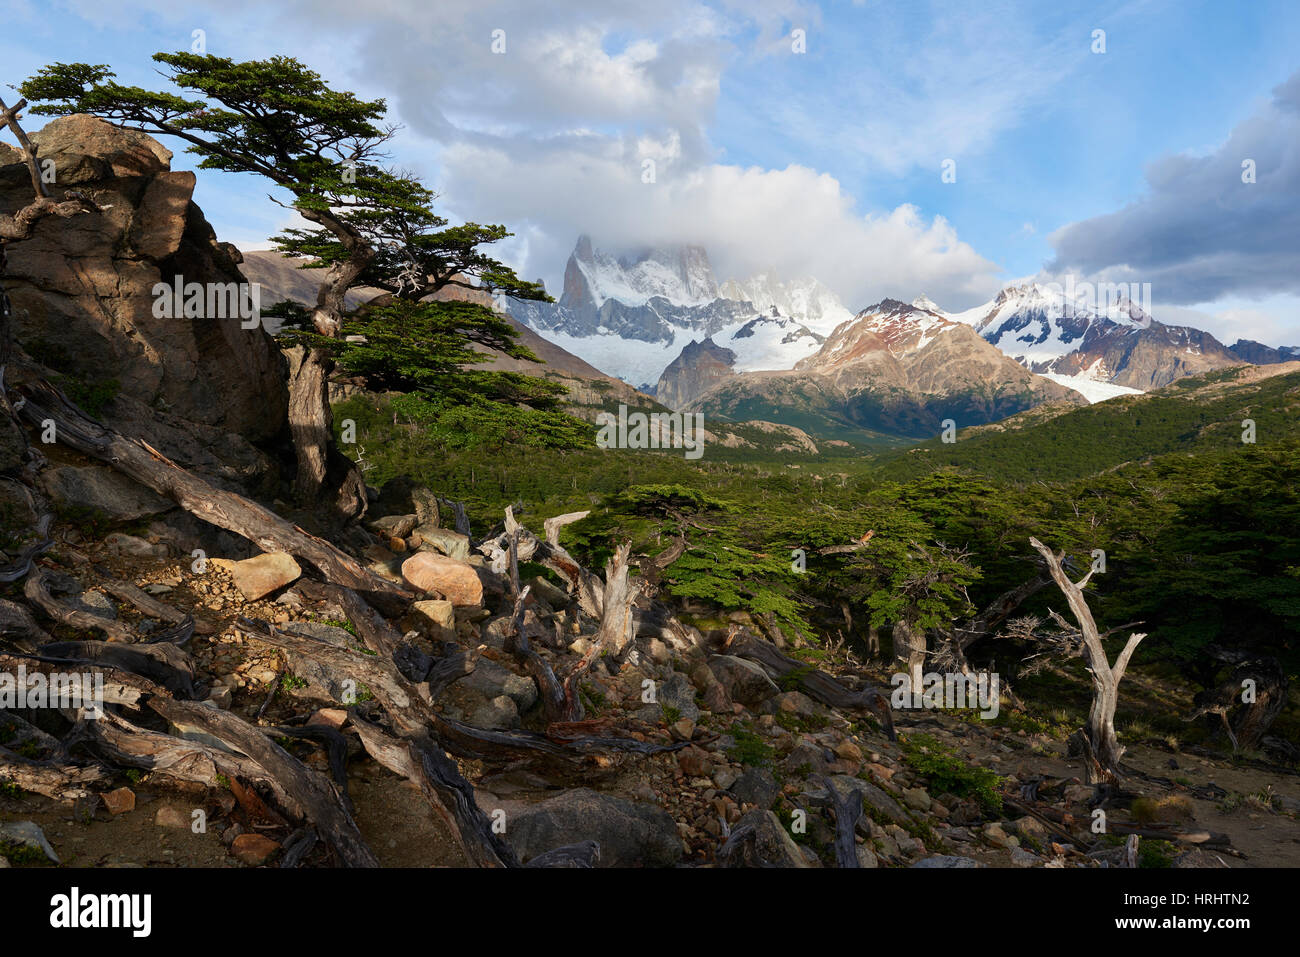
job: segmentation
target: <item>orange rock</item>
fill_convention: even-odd
[[[435,553],[426,551],[415,554],[402,563],[402,576],[414,587],[423,592],[433,591],[439,593],[458,607],[481,607],[483,596],[483,585],[474,568],[469,565]]]
[[[112,815],[116,815],[134,810],[135,806],[135,796],[133,791],[125,786],[101,795],[105,805]]]
[[[257,833],[245,833],[236,837],[232,843],[230,849],[231,854],[244,863],[254,866],[259,866],[267,862],[281,847],[277,842]]]

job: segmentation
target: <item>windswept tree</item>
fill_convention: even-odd
[[[369,237],[352,223],[367,211],[422,208],[428,193],[418,184],[385,171],[380,163],[395,127],[382,124],[386,102],[361,100],[351,93],[333,90],[318,75],[293,58],[279,57],[247,62],[190,53],[158,53],[153,59],[163,65],[162,75],[182,92],[163,92],[119,84],[107,65],[55,63],[22,84],[21,93],[36,104],[32,112],[46,115],[91,114],[123,128],[178,138],[187,144],[187,151],[200,157],[199,168],[260,174],[289,193],[289,202],[271,197],[329,233],[346,253],[335,258],[325,272],[310,322],[321,336],[338,337],[343,324],[346,292],[376,256]],[[295,493],[305,505],[329,496],[342,518],[352,517],[364,510],[364,489],[354,466],[332,446],[326,384],[331,360],[326,349],[314,349],[291,359],[290,420],[297,459]]]
[[[935,541],[933,529],[922,519],[896,504],[883,506],[869,521],[874,533],[863,548],[854,550],[843,572],[849,580],[844,589],[845,596],[866,605],[871,627],[892,626],[893,652],[906,669],[913,692],[921,688],[927,649],[927,632],[938,629],[950,629],[955,621],[971,612],[972,608],[966,588],[980,576],[966,550]]]
[[[509,268],[481,248],[513,236],[503,225],[480,225],[473,222],[451,227],[447,219],[434,213],[431,206],[437,195],[425,190],[419,201],[375,209],[361,209],[343,214],[349,225],[366,238],[375,254],[365,269],[351,281],[351,285],[381,289],[399,299],[416,302],[451,287],[535,300],[551,301],[541,284],[522,280]],[[333,269],[350,258],[348,249],[331,230],[289,228],[274,239],[279,251],[309,259],[304,268]]]
[[[297,60],[284,57],[244,62],[193,53],[156,54],[153,58],[164,66],[163,74],[181,93],[159,92],[118,84],[107,65],[57,64],[44,69],[20,87],[43,115],[92,114],[121,127],[180,138],[205,168],[261,174],[289,193],[289,202],[271,198],[295,210],[315,228],[291,229],[279,238],[280,250],[307,257],[306,266],[321,269],[324,276],[309,320],[318,338],[335,341],[362,330],[345,329],[347,290],[363,285],[386,290],[403,302],[413,304],[451,284],[532,299],[548,298],[539,284],[524,281],[480,248],[510,236],[504,225],[451,225],[430,209],[435,195],[412,177],[386,169],[384,148],[397,128],[383,123],[385,100],[365,101],[348,92],[335,90]],[[364,487],[357,469],[333,444],[327,384],[336,350],[319,340],[290,349],[290,424],[297,460],[295,495],[305,505],[328,498],[339,518],[353,518],[365,509]],[[479,314],[457,330],[467,338],[522,359],[536,358],[513,343],[514,331],[501,319],[493,323]],[[447,314],[432,318],[415,307],[401,313],[369,314],[374,329],[416,336],[432,322],[449,329]],[[503,393],[548,400],[556,391],[509,376],[490,379]]]

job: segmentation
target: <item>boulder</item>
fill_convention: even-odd
[[[242,862],[251,866],[261,866],[271,859],[276,852],[280,850],[281,845],[263,835],[255,833],[244,833],[234,838],[230,848],[230,853]]]
[[[717,655],[710,658],[709,667],[732,700],[752,708],[757,707],[779,693],[779,689],[763,669],[757,664],[735,656]]]
[[[446,639],[454,637],[456,624],[454,606],[450,601],[439,599],[415,601],[410,608],[413,614],[413,623],[424,628],[432,637]]]
[[[468,537],[453,530],[445,529],[426,524],[414,527],[414,532],[421,540],[420,548],[432,548],[444,555],[462,562],[468,561],[470,554],[470,543]]]
[[[802,853],[773,812],[757,808],[743,816],[733,827],[729,838],[718,851],[716,857],[719,866],[730,868],[806,868],[808,865]]]
[[[420,592],[438,592],[457,607],[477,607],[483,603],[483,585],[475,569],[467,564],[433,552],[422,551],[406,559],[401,566],[401,573],[404,579]]]
[[[382,515],[416,515],[418,525],[429,525],[435,527],[440,526],[440,516],[436,495],[428,488],[420,484],[410,476],[402,475],[393,478],[386,482],[380,490],[376,504],[376,513]]]
[[[255,601],[296,580],[301,574],[301,568],[288,553],[266,553],[237,563],[214,558],[213,563],[225,569],[231,576],[236,586],[247,601]]]
[[[780,786],[773,774],[768,770],[760,768],[750,768],[745,770],[731,786],[730,791],[739,804],[751,804],[761,809],[770,808],[780,793]]]
[[[520,712],[525,712],[536,702],[538,695],[537,687],[532,678],[518,675],[488,658],[479,658],[472,673],[456,682],[455,687],[458,692],[476,694],[488,699],[503,695],[513,700]]]
[[[662,808],[599,793],[587,788],[578,788],[526,807],[506,822],[506,837],[524,862],[561,846],[594,839],[600,846],[599,867],[670,867],[680,862],[684,849],[674,821]]]
[[[68,377],[87,384],[115,379],[123,399],[253,442],[275,438],[287,425],[287,390],[283,360],[274,341],[262,328],[241,329],[241,316],[155,316],[155,285],[172,283],[243,284],[238,249],[218,241],[192,196],[196,181],[194,172],[170,170],[171,152],[145,133],[121,129],[97,118],[80,114],[56,118],[31,135],[43,162],[53,162],[56,194],[72,187],[96,195],[102,212],[66,219],[50,216],[38,223],[30,240],[9,247],[6,286],[12,302],[14,337],[34,359]],[[0,210],[11,212],[31,200],[31,180],[17,150],[0,146]],[[113,399],[98,417],[117,427],[118,401]],[[142,435],[168,456],[173,450]]]
[[[157,494],[150,489],[107,467],[94,466],[82,467],[65,466],[43,470],[40,477],[42,488],[51,500],[66,507],[82,508],[101,513],[111,521],[126,522],[160,514],[175,507],[175,503]]]

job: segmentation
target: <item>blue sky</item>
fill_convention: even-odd
[[[659,241],[706,244],[720,279],[770,269],[785,275],[815,274],[855,309],[886,295],[909,299],[924,292],[948,309],[966,308],[991,297],[1007,280],[1049,273],[1152,282],[1155,318],[1199,325],[1231,343],[1239,336],[1300,345],[1300,79],[1300,2],[1259,2],[801,2],[797,0],[579,0],[566,4],[447,0],[432,7],[414,0],[245,2],[9,0],[11,27],[0,39],[1,83],[16,83],[52,60],[107,62],[128,82],[157,85],[149,54],[189,47],[193,29],[205,30],[208,52],[244,59],[282,53],[300,57],[338,85],[388,99],[392,118],[405,126],[394,146],[395,159],[439,190],[443,211],[454,218],[508,223],[517,233],[502,255],[556,291],[578,232],[616,250]],[[288,220],[256,178],[203,173],[196,197],[221,238],[255,249]],[[1258,182],[1240,183],[1241,160],[1255,160]],[[506,53],[489,49],[495,29],[505,30]],[[943,161],[955,161],[956,182],[941,182]],[[1105,30],[1105,53],[1092,53],[1094,30]],[[792,50],[794,30],[804,30],[805,53]],[[655,161],[655,182],[642,182],[645,160]]]

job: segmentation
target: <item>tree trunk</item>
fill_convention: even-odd
[[[1052,577],[1065,596],[1079,626],[1083,641],[1083,657],[1092,677],[1093,697],[1087,726],[1083,731],[1087,780],[1092,785],[1111,786],[1117,781],[1120,771],[1119,762],[1124,752],[1113,726],[1118,697],[1118,687],[1133,652],[1146,635],[1142,633],[1131,634],[1112,668],[1109,664],[1097,627],[1082,591],[1092,574],[1092,569],[1077,583],[1071,581],[1061,564],[1061,558],[1034,537],[1029,542],[1045,559]]]
[[[300,506],[308,507],[321,502],[329,506],[331,524],[344,525],[364,515],[367,503],[364,481],[357,466],[334,445],[332,439],[333,414],[329,404],[328,381],[333,363],[326,349],[296,346],[284,351],[289,367],[289,423],[297,466],[294,484],[294,497]]]
[[[900,620],[893,625],[892,633],[895,657],[901,662],[909,677],[910,685],[909,690],[914,694],[920,694],[922,689],[926,648],[926,636],[924,631],[914,628],[907,620]]]

